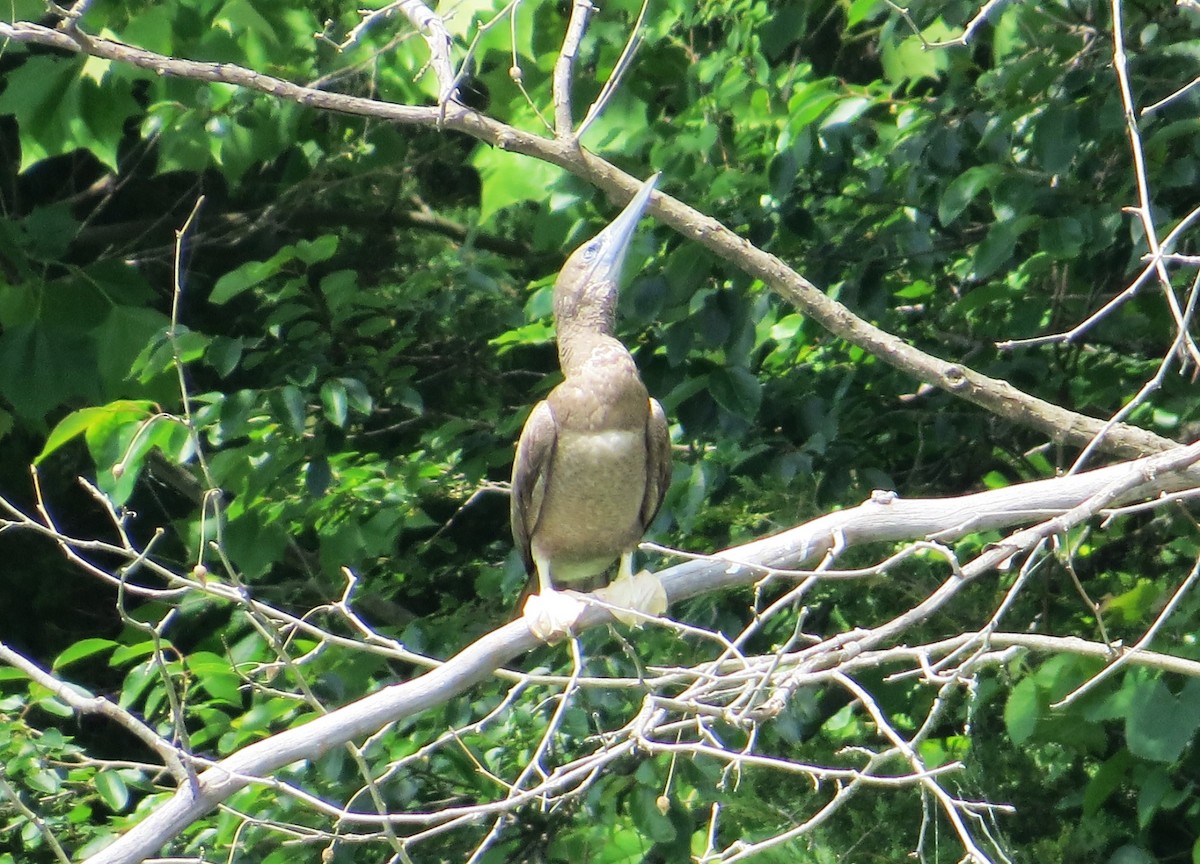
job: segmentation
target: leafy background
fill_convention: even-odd
[[[444,657],[511,617],[524,576],[510,550],[503,483],[524,413],[557,379],[548,291],[564,255],[615,212],[602,195],[558,169],[445,132],[313,111],[255,93],[13,43],[0,56],[0,492],[29,513],[35,506],[30,464],[58,527],[79,536],[112,538],[113,528],[75,477],[86,476],[127,515],[126,529],[160,561],[185,573],[202,564],[270,604],[300,613],[342,596],[349,567],[363,619],[413,650]],[[650,6],[637,63],[583,143],[639,176],[662,170],[663,187],[789,263],[857,314],[912,343],[1075,411],[1109,417],[1155,373],[1176,331],[1160,292],[1146,289],[1077,341],[1001,352],[995,343],[1067,329],[1126,288],[1148,249],[1139,222],[1121,208],[1137,201],[1125,122],[1112,70],[1111,7],[1086,1],[1002,5],[964,47],[922,48],[963,31],[979,4],[915,1],[906,14],[877,1],[663,3]],[[1054,474],[1074,457],[1028,429],[931,390],[823,331],[731,265],[646,222],[629,261],[619,332],[674,423],[675,476],[652,538],[699,552],[724,548],[891,488],[908,497],[956,494]],[[1194,733],[1200,722],[1197,682],[1130,670],[1065,710],[1048,706],[1098,668],[1081,658],[1024,656],[981,682],[927,745],[926,759],[964,759],[960,794],[1018,808],[989,827],[1016,860],[1146,862],[1200,860]],[[198,595],[185,598],[160,636],[143,629],[168,615],[166,604],[124,598],[63,557],[45,537],[0,531],[0,635],[29,656],[169,730],[168,676],[185,700],[192,748],[219,755],[310,716],[305,702],[246,682],[234,665],[274,662],[271,641],[240,610]],[[425,105],[437,92],[420,40],[399,20],[372,29],[345,51],[334,43],[359,20],[355,4],[193,0],[158,3],[99,0],[85,12],[86,29],[169,55],[239,65],[338,91]],[[700,848],[712,802],[723,804],[723,842],[768,836],[796,824],[811,786],[748,770],[736,784],[713,764],[644,759],[606,776],[573,805],[521,819],[487,861],[677,861]],[[135,743],[105,722],[74,718],[45,690],[0,667],[0,755],[5,779],[44,822],[0,804],[0,861],[54,861],[47,830],[71,850],[93,848],[162,799]],[[1098,623],[1071,583],[1070,566],[1102,606],[1107,637],[1135,641],[1200,551],[1187,510],[1161,510],[1066,538],[1072,554],[1047,563],[1011,615],[1041,632],[1099,638]],[[570,5],[530,1],[478,41],[462,99],[507,123],[536,131]],[[472,742],[473,757],[446,751],[387,786],[392,804],[477,801],[494,794],[473,760],[503,774],[528,762],[547,711],[531,694]],[[917,797],[873,793],[763,861],[897,861],[915,847],[922,810]],[[1197,75],[1200,17],[1192,8],[1148,3],[1124,9],[1135,102],[1154,103]],[[1140,119],[1157,224],[1167,231],[1197,205],[1197,94],[1193,91]],[[798,694],[786,716],[762,729],[762,744],[818,764],[860,738],[871,721],[820,690]],[[892,581],[821,588],[806,627],[818,635],[877,619],[935,585],[935,567],[916,563]],[[304,668],[303,681],[323,704],[339,704],[417,671],[369,653],[330,649]],[[614,68],[640,4],[608,0],[592,22],[580,56],[576,103],[585,106]],[[631,637],[596,631],[584,640],[592,674],[632,674],[630,638],[643,664],[686,663],[692,645],[649,629]],[[392,761],[496,706],[505,689],[496,682],[391,730],[379,758]],[[269,830],[238,833],[241,817],[227,810],[196,824],[178,844],[182,852],[240,846],[247,860],[317,859],[317,848],[281,849]],[[1200,414],[1190,376],[1170,375],[1130,421],[1182,441]],[[604,718],[635,711],[637,694],[586,691],[568,714],[557,746],[570,755]],[[1012,576],[1003,574],[927,625],[923,639],[976,627]],[[295,772],[316,795],[347,801],[362,781],[340,751]],[[748,614],[746,596],[695,599],[672,613],[699,626],[736,631]],[[306,824],[315,815],[265,788],[248,788],[229,803],[259,819]],[[931,694],[881,676],[871,688],[894,716],[923,717]],[[1155,644],[1195,659],[1196,602],[1187,598]],[[479,0],[446,15],[459,57],[495,4]],[[463,860],[479,837],[445,836],[414,860]],[[201,195],[204,201],[187,243],[174,330],[176,235]],[[526,659],[527,668],[570,669],[564,650],[549,647]],[[197,454],[182,424],[181,373],[200,440]],[[957,861],[962,851],[949,841],[924,846],[927,860]],[[8,20],[39,20],[42,3],[15,0]],[[664,812],[657,804],[669,771],[674,791]],[[963,556],[996,537],[966,539]]]

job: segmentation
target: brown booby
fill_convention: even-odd
[[[635,229],[648,205],[658,174],[647,180],[613,222],[570,254],[555,283],[553,302],[559,360],[564,380],[534,407],[521,433],[513,469],[510,517],[513,537],[529,574],[538,576],[539,593],[528,598],[523,615],[536,636],[550,642],[568,634],[587,603],[578,593],[555,591],[555,586],[579,585],[585,588],[619,557],[618,579],[595,594],[611,605],[655,615],[666,610],[666,595],[658,579],[648,572],[632,573],[632,553],[660,507],[670,479],[670,443],[666,416],[660,404],[649,396],[628,349],[613,336],[620,273]]]

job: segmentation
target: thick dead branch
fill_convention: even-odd
[[[912,609],[871,630],[842,633],[796,653],[797,672],[831,669],[877,647],[935,612],[969,580],[995,568],[1051,534],[1063,531],[1108,507],[1200,484],[1200,473],[1191,467],[1200,457],[1200,443],[1165,454],[1063,478],[1040,481],[954,499],[901,500],[885,492],[855,509],[832,514],[775,536],[665,570],[660,575],[671,603],[713,590],[750,584],[771,568],[800,566],[821,557],[834,546],[935,535],[943,539],[971,532],[1036,521],[1041,523],[989,548]],[[173,798],[108,847],[87,860],[87,864],[126,864],[146,859],[187,826],[244,786],[300,759],[315,759],[334,747],[368,736],[392,722],[439,705],[495,674],[499,667],[540,644],[520,619],[482,637],[443,664],[413,680],[400,683],[246,747],[203,772],[196,783],[181,786]],[[582,629],[612,620],[607,609],[591,605],[577,626]],[[986,634],[971,634],[978,640],[986,640]]]

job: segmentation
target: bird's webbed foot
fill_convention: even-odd
[[[586,602],[578,592],[548,590],[528,597],[523,609],[523,616],[532,633],[540,640],[552,644],[572,635],[574,627],[586,608]]]
[[[652,616],[658,616],[664,613],[668,606],[666,593],[661,582],[656,575],[646,570],[642,570],[636,574],[623,574],[607,586],[594,592],[597,597],[616,608],[610,610],[617,620],[627,625],[635,626],[645,619],[635,613]]]

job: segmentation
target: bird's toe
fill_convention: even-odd
[[[635,625],[644,620],[644,616],[659,616],[667,610],[667,596],[661,582],[655,574],[643,570],[631,576],[622,576],[609,585],[596,591],[596,595],[610,605],[618,608],[611,610],[613,615],[624,624]]]
[[[586,603],[577,594],[557,591],[549,591],[529,596],[523,609],[523,616],[532,633],[539,639],[548,643],[554,643],[571,635],[574,627],[586,607]]]

